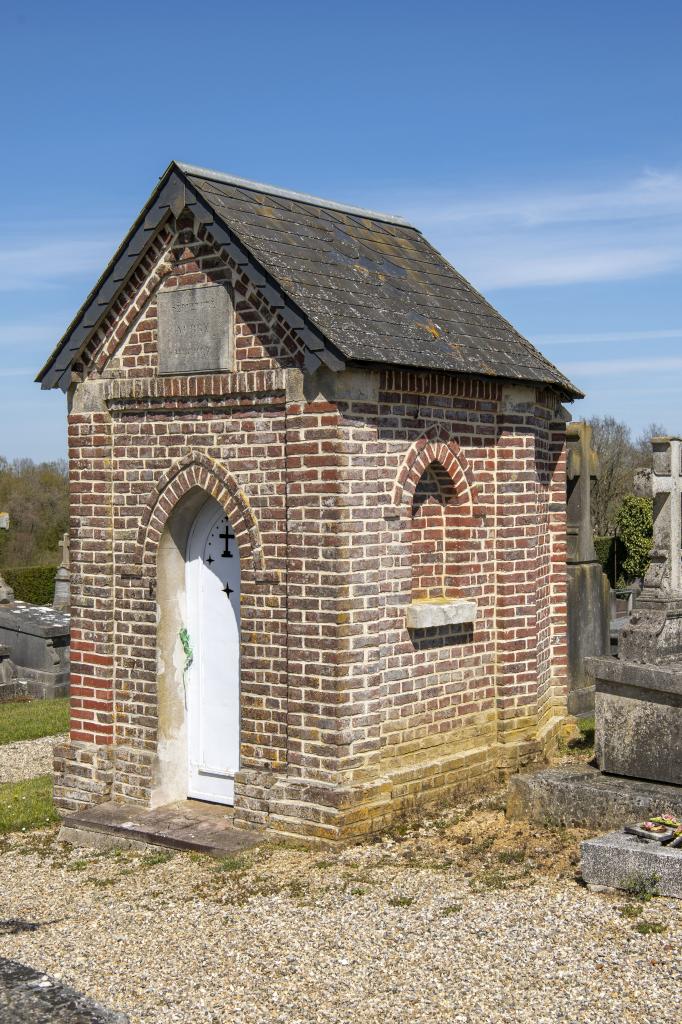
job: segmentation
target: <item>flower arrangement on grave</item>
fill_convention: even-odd
[[[650,840],[673,847],[682,847],[682,822],[672,814],[665,812],[659,815],[653,816],[648,820],[640,822],[634,825],[626,825],[624,831],[641,839]]]

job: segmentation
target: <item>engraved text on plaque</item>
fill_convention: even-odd
[[[232,304],[227,288],[222,285],[204,285],[180,288],[174,291],[160,292],[157,298],[158,314],[159,373],[164,374],[198,373],[232,369]]]

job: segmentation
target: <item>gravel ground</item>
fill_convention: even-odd
[[[329,853],[264,846],[221,864],[196,854],[98,854],[57,844],[54,831],[11,837],[0,857],[0,916],[44,923],[38,930],[0,933],[0,954],[56,976],[99,1003],[129,1014],[132,1024],[403,1024],[576,1023],[585,1024],[650,1024],[679,1021],[682,968],[682,904],[662,898],[639,904],[623,895],[590,894],[575,879],[580,830],[549,830],[505,821],[495,797],[451,810],[436,819],[400,829],[380,842]],[[665,924],[664,933],[640,934],[641,924]]]
[[[15,782],[52,772],[52,754],[53,748],[58,742],[62,742],[67,737],[56,735],[33,740],[20,741],[0,746],[0,783]]]

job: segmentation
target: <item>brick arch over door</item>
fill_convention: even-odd
[[[466,458],[460,447],[444,428],[438,427],[431,431],[412,445],[403,462],[395,482],[392,495],[392,505],[401,515],[411,516],[413,500],[417,486],[428,467],[434,464],[440,465],[449,477],[459,506],[461,516],[472,519],[476,516],[476,493],[473,474]]]
[[[191,452],[173,465],[161,478],[147,500],[141,519],[137,540],[137,560],[144,574],[154,573],[156,564],[157,550],[167,521],[180,500],[192,490],[200,489],[213,498],[222,506],[230,521],[238,545],[243,568],[258,573],[264,570],[263,548],[259,528],[245,493],[237,484],[229,472],[218,462],[201,453]]]

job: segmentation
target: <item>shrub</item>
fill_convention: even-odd
[[[620,537],[606,536],[595,536],[594,541],[597,558],[609,580],[611,586],[616,587],[618,576],[621,575],[623,563],[628,553]]]
[[[629,495],[623,499],[617,515],[617,526],[618,534],[626,550],[626,556],[622,564],[623,571],[630,580],[644,576],[649,566],[649,556],[653,541],[653,512],[652,503],[649,498]]]
[[[38,566],[2,569],[1,573],[8,585],[13,589],[16,599],[38,605],[51,605],[54,597],[54,584],[58,566]]]

